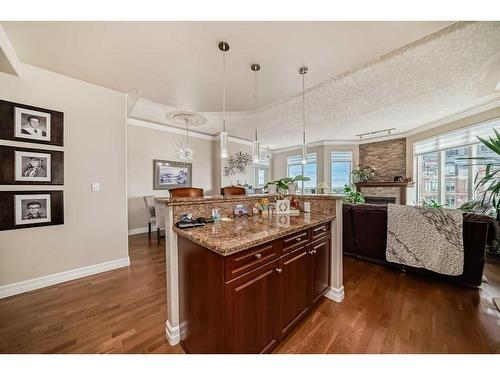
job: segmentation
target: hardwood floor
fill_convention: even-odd
[[[274,352],[281,353],[500,353],[500,314],[491,301],[491,296],[500,296],[500,263],[488,263],[485,273],[489,281],[477,291],[418,276],[399,272],[385,267],[344,257],[344,282],[346,297],[340,305],[325,298]],[[184,353],[180,345],[170,346],[165,339],[165,261],[163,245],[157,247],[155,238],[149,241],[146,234],[130,237],[130,268],[112,271],[0,300],[0,353]]]

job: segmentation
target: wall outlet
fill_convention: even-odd
[[[100,190],[100,184],[97,182],[92,182],[91,187],[91,192],[99,192]]]

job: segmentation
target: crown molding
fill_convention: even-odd
[[[160,123],[148,121],[132,117],[127,117],[127,125],[142,127],[160,131],[176,134],[182,135],[186,134],[185,130],[175,127],[167,125]],[[190,137],[193,137],[212,141],[216,139],[214,136],[190,130]]]
[[[127,117],[127,124],[131,126],[135,126],[142,127],[174,134],[185,135],[186,133],[184,129],[182,129],[164,124],[140,119],[132,117]],[[221,135],[214,135],[216,136],[211,135],[190,130],[190,137],[193,137],[213,141],[219,140]],[[248,140],[232,136],[228,136],[228,140],[229,142],[252,146],[253,142]]]
[[[417,128],[404,133],[404,137],[415,135],[425,131],[433,129],[440,126],[446,125],[453,122],[461,120],[465,118],[498,108],[500,108],[500,98],[496,98],[498,99],[493,100],[488,103],[467,109],[463,111],[458,112],[454,114],[435,121],[429,122]]]

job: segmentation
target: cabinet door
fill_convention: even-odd
[[[305,246],[293,251],[285,256],[281,257],[278,271],[279,275],[279,317],[280,336],[286,336],[304,316],[309,310],[311,296],[310,293],[310,284],[311,280],[310,271],[310,257]]]
[[[225,288],[226,300],[226,330],[225,334],[227,353],[262,353],[269,352],[276,346],[279,337],[277,328],[278,324],[277,304],[278,294],[278,280],[277,280],[279,261],[275,260],[259,268],[233,280],[226,284]]]
[[[317,302],[324,294],[330,285],[330,239],[328,238],[313,243],[310,249],[312,265],[312,295],[313,303]]]

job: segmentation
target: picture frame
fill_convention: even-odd
[[[37,140],[39,141],[50,142],[51,126],[51,113],[39,111],[16,106],[14,109],[15,113],[14,130],[16,138],[24,138],[30,140]]]
[[[15,164],[14,162],[15,170],[15,181],[40,182],[51,182],[51,172],[52,168],[51,163],[51,154],[43,152],[35,152],[15,150]]]
[[[0,185],[64,185],[64,151],[47,150],[0,145]],[[39,158],[45,173],[35,173],[36,169],[28,169],[28,163],[33,158]]]
[[[173,161],[154,159],[153,162],[153,190],[167,190],[172,188],[185,187],[191,187],[192,171],[192,164],[188,163]]]
[[[64,224],[64,199],[62,190],[51,190],[49,191],[0,191],[0,212],[3,212],[0,216],[0,231],[45,226],[59,225]]]
[[[279,215],[289,215],[290,213],[290,200],[286,199],[281,199],[283,200],[276,200],[276,214]]]
[[[21,225],[45,223],[51,223],[51,194],[14,194],[15,206],[15,226]]]
[[[237,217],[245,216],[249,215],[249,209],[247,205],[245,204],[236,204],[233,208],[234,216]]]
[[[64,146],[64,113],[62,112],[20,103],[11,102],[4,100],[0,100],[0,139],[4,140],[26,142],[60,146]],[[38,118],[34,120],[34,126],[29,127],[30,117]]]

